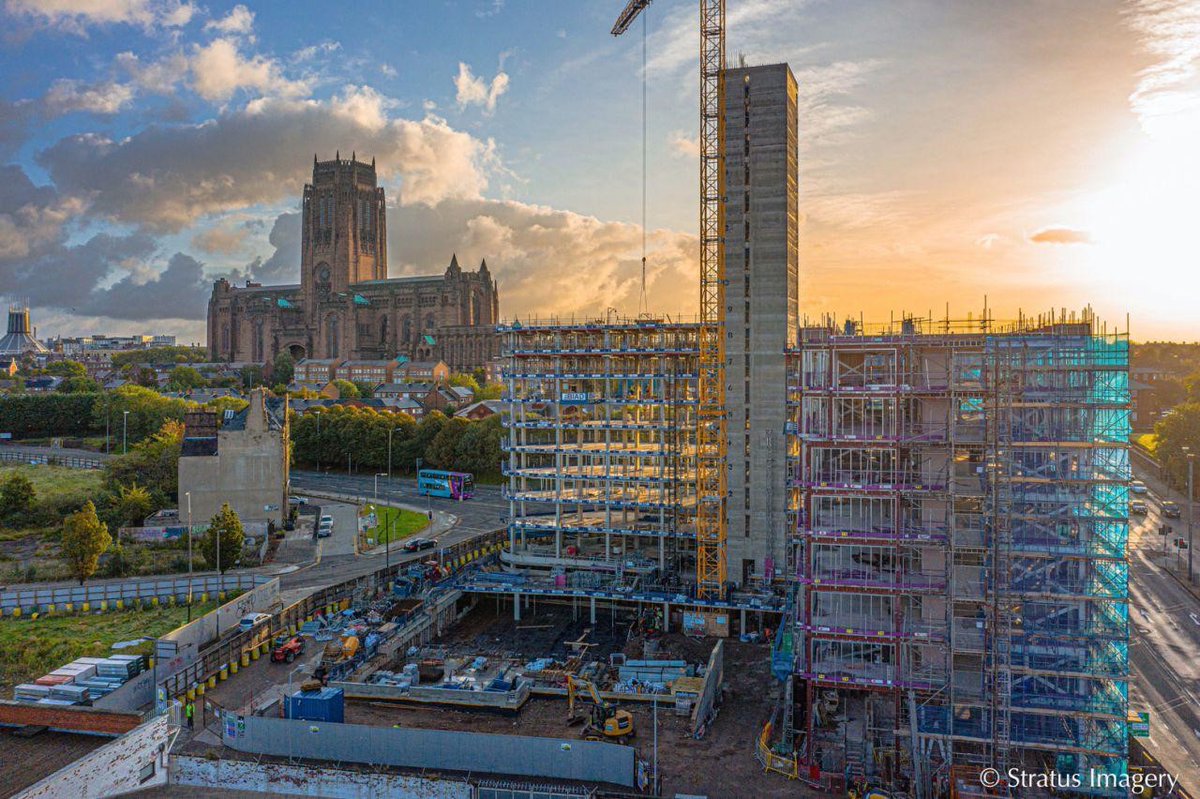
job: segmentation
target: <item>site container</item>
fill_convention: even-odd
[[[299,691],[288,698],[288,717],[294,719],[340,723],[344,722],[344,689],[327,687],[316,691]]]

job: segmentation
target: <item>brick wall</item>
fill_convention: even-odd
[[[0,700],[0,725],[17,726],[43,726],[58,730],[93,733],[117,736],[129,732],[142,723],[141,714],[109,712],[86,707],[59,707]]]

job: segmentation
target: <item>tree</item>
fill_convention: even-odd
[[[36,491],[31,481],[23,474],[19,472],[13,472],[0,486],[0,515],[8,522],[29,513],[33,508],[36,500]]]
[[[56,389],[59,393],[93,393],[101,391],[100,385],[94,380],[85,376],[67,376],[59,384]]]
[[[223,573],[240,562],[243,544],[245,539],[242,523],[236,512],[226,502],[210,521],[208,530],[197,543],[198,550],[210,568],[219,569]],[[218,540],[220,558],[218,563]]]
[[[502,457],[501,444],[503,437],[503,429],[500,415],[493,415],[477,421],[471,422],[457,443],[455,457],[455,468],[460,471],[470,472],[476,475],[499,475]]]
[[[45,372],[50,375],[65,377],[87,377],[86,367],[82,363],[72,360],[64,360],[51,363],[46,366]]]
[[[361,394],[358,387],[353,383],[347,380],[341,379],[336,379],[332,381],[333,386],[336,388],[341,399],[348,399],[359,398]]]
[[[107,428],[116,443],[115,451],[120,451],[121,438],[124,432],[124,425],[127,421],[128,437],[130,444],[148,437],[160,430],[167,420],[181,421],[189,405],[185,400],[165,397],[154,391],[140,386],[126,385],[100,397],[99,401],[94,403],[92,427],[102,432]],[[128,411],[128,418],[123,414]]]
[[[361,398],[368,398],[372,397],[377,384],[366,381],[355,381],[354,385],[358,392],[358,396]]]
[[[295,362],[290,353],[286,351],[282,351],[275,358],[272,365],[272,379],[274,383],[286,385],[292,382],[294,378],[294,372]]]
[[[1158,441],[1155,452],[1156,456],[1166,469],[1169,481],[1176,487],[1186,491],[1187,483],[1187,453],[1184,448],[1200,457],[1200,402],[1186,402],[1176,407],[1156,424],[1155,431]]]
[[[426,459],[430,464],[443,469],[458,470],[456,461],[459,442],[464,435],[470,424],[465,418],[448,418],[431,441],[426,451]]]
[[[151,495],[155,509],[165,507],[178,492],[178,461],[181,453],[184,430],[182,423],[172,420],[164,423],[156,434],[134,446],[127,455],[114,458],[106,464],[106,483],[111,491],[118,494],[122,487],[136,483],[145,487]]]
[[[143,522],[153,511],[153,501],[149,491],[135,483],[129,486],[119,486],[117,493],[110,495],[110,503],[109,516],[116,525],[129,527],[140,526]]]
[[[250,365],[242,368],[240,374],[242,385],[244,389],[250,389],[264,386],[266,383],[262,367],[258,365]]]
[[[490,400],[496,400],[502,397],[504,388],[503,384],[497,383],[491,383],[483,387],[475,396],[475,401]]]
[[[192,367],[184,365],[180,365],[173,368],[169,374],[167,388],[174,391],[187,391],[207,385],[207,381],[199,371]]]
[[[134,382],[138,385],[150,389],[158,389],[158,376],[156,370],[150,367],[135,366],[131,372]]]
[[[61,542],[62,557],[67,563],[73,576],[83,585],[87,578],[94,574],[98,566],[100,557],[109,547],[112,542],[107,526],[100,521],[93,503],[89,500],[81,510],[66,517],[64,521]]]
[[[471,390],[473,394],[478,394],[481,388],[481,385],[472,374],[454,373],[449,376],[448,384],[451,386],[465,387]]]

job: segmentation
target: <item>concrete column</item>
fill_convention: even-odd
[[[521,621],[521,596],[518,592],[514,592],[514,621]]]
[[[663,601],[663,632],[666,633],[670,631],[670,603],[667,601]]]
[[[743,634],[747,633],[748,631],[746,627],[747,623],[747,617],[745,608],[740,610],[740,633]]]
[[[596,612],[596,600],[594,596],[590,598],[590,623],[595,625],[597,621]]]

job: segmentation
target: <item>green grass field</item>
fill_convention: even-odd
[[[186,623],[187,607],[161,608],[156,609],[123,611],[98,614],[0,620],[0,698],[9,699],[14,686],[37,678],[79,657],[104,657],[113,653],[111,645],[118,642],[162,635]],[[196,618],[216,608],[216,602],[197,603],[192,606],[192,619]],[[139,647],[124,649],[122,653],[149,653],[151,645],[146,643]]]
[[[382,544],[388,541],[397,541],[424,530],[428,526],[429,521],[425,514],[402,509],[386,507],[377,507],[376,512],[379,523],[377,527],[368,529],[365,534],[367,538],[374,538],[377,544]]]
[[[9,465],[0,466],[0,482],[15,473],[22,474],[30,480],[35,489],[38,503],[61,505],[81,505],[89,499],[95,500],[103,489],[103,474],[97,470],[75,469],[46,465]]]

